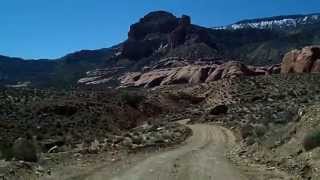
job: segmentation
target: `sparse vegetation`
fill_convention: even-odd
[[[205,98],[204,97],[200,97],[181,91],[177,92],[172,92],[167,94],[167,97],[172,100],[178,102],[184,101],[188,102],[192,104],[198,104],[204,101]]]
[[[8,160],[12,159],[13,155],[12,149],[10,144],[8,142],[4,141],[0,141],[0,159],[3,159]]]
[[[127,91],[123,91],[122,93],[121,91],[120,97],[123,103],[127,104],[134,108],[138,108],[139,104],[144,101],[145,97],[142,95],[138,93],[134,92]]]
[[[313,131],[306,135],[306,136],[303,141],[303,147],[308,151],[313,149],[317,147],[320,147],[320,129],[316,129],[318,130]]]
[[[90,142],[95,139],[101,140],[111,134],[121,134],[122,131],[130,130],[151,116],[156,116],[160,113],[153,109],[160,106],[149,100],[147,106],[142,103],[145,99],[144,91],[137,92],[112,90],[108,91],[70,90],[66,90],[12,89],[2,88],[0,92],[0,156],[4,159],[12,159],[12,143],[16,141],[19,137],[26,138],[25,132],[29,132],[35,136],[43,152],[47,152],[51,148],[58,145],[58,147],[74,145],[81,143],[88,139]],[[141,104],[142,113],[139,109]],[[11,142],[11,144],[5,143],[6,142]]]

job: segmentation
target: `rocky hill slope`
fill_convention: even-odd
[[[200,107],[195,107],[189,112],[199,116],[191,118],[193,123],[212,123],[216,125],[222,125],[231,129],[238,134],[240,145],[231,151],[228,157],[240,166],[250,166],[257,163],[268,167],[269,170],[280,169],[285,171],[292,175],[298,176],[296,179],[319,179],[319,152],[320,148],[319,137],[319,103],[320,97],[319,74],[285,74],[266,76],[248,77],[244,77],[226,80],[221,80],[194,86],[184,85],[157,88],[160,90],[168,93],[173,92],[191,97],[200,97],[204,98]],[[186,116],[190,115],[186,112]]]

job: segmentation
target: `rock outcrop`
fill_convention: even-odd
[[[231,61],[221,65],[217,68],[210,74],[206,80],[206,82],[214,81],[217,80],[225,78],[232,78],[244,75],[249,75],[247,76],[253,75],[257,75],[266,74],[266,72],[262,71],[264,72],[255,71],[252,69],[250,69],[246,66],[245,65],[235,61]]]
[[[183,15],[179,21],[179,25],[170,33],[170,37],[169,40],[170,48],[172,48],[172,49],[184,43],[186,39],[187,31],[191,24],[191,18],[189,16]]]
[[[162,45],[167,44],[167,35],[173,31],[179,24],[179,19],[172,14],[164,11],[156,11],[148,14],[142,18],[136,23],[130,26],[130,30],[128,33],[128,40],[124,42],[123,47],[122,55],[130,59],[138,59],[150,56],[154,52]]]
[[[79,79],[77,83],[81,85],[95,85],[104,84],[108,84],[112,83],[113,77],[113,76],[118,74],[123,71],[124,68],[122,67],[114,67],[112,68],[98,69],[86,72],[86,76],[80,79]]]
[[[174,69],[172,73],[161,82],[161,85],[181,84],[194,83],[200,83],[204,81],[208,75],[209,71],[215,68],[215,65],[209,66],[211,65],[199,66],[190,65],[188,66],[183,67],[176,69]]]
[[[163,34],[169,33],[175,29],[178,24],[178,19],[172,14],[168,12],[162,11],[156,11],[148,14],[142,18],[141,17],[140,21],[130,26],[130,30],[128,34],[129,39],[140,40],[144,39],[148,34],[159,33],[165,33]]]
[[[320,46],[307,46],[300,50],[296,49],[289,52],[284,56],[281,66],[281,73],[285,73],[283,74],[290,73],[319,73],[320,71]]]
[[[138,60],[142,58],[149,57],[160,52],[165,54],[170,52],[178,47],[183,46],[181,51],[184,52],[184,48],[187,48],[192,45],[197,45],[203,43],[208,46],[209,49],[216,49],[216,46],[214,42],[210,37],[208,29],[198,26],[192,25],[190,16],[184,15],[180,18],[177,17],[170,13],[163,11],[156,11],[148,14],[130,27],[130,30],[128,34],[128,39],[122,45],[122,56],[131,60]],[[208,55],[208,52],[203,54],[197,54],[201,57]]]
[[[240,63],[236,61],[231,61],[220,65],[216,64],[198,65],[194,64],[190,64],[186,66],[181,67],[177,67],[158,69],[154,69],[144,73],[135,72],[126,74],[120,78],[122,88],[123,87],[133,86],[138,87],[152,87],[164,85],[181,84],[194,84],[207,82],[214,81],[226,78],[233,78],[241,76],[249,76],[266,75],[275,72],[276,67],[250,67]]]

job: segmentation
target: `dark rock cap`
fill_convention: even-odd
[[[129,39],[140,40],[144,38],[147,34],[156,33],[168,33],[172,31],[178,24],[178,18],[172,14],[168,12],[162,11],[156,11],[148,14],[139,20],[140,21],[136,23],[132,25],[131,24],[130,30],[128,34]]]

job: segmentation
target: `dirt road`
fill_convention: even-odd
[[[228,145],[232,143],[235,139],[231,132],[223,128],[210,125],[202,125],[190,125],[193,131],[193,136],[188,139],[185,145],[177,149],[159,154],[146,159],[127,170],[112,178],[112,180],[211,180],[215,179],[232,180],[243,180],[247,179],[234,167],[227,160],[224,155]],[[105,180],[108,176],[102,168],[98,171],[86,177],[89,180]]]

